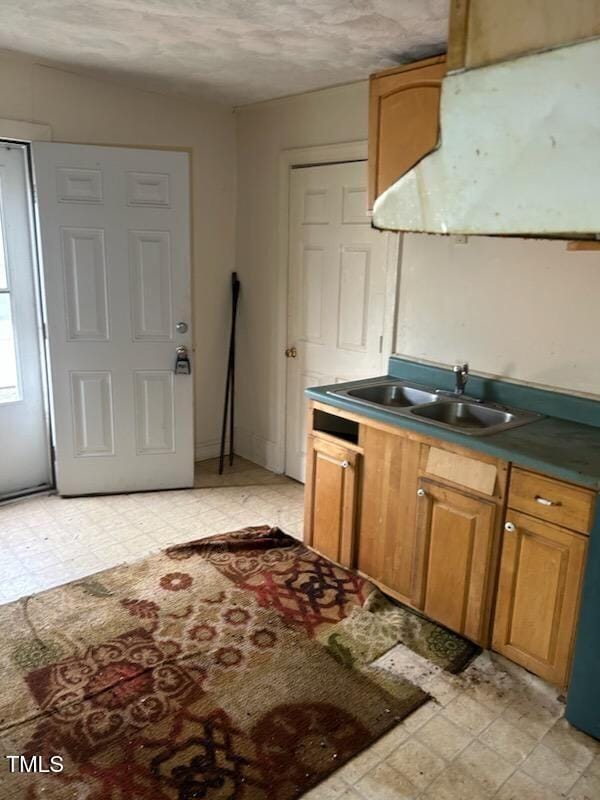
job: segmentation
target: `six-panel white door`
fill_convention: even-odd
[[[385,371],[386,359],[382,353],[385,321],[389,235],[372,229],[367,214],[367,163],[362,161],[292,169],[290,181],[288,335],[288,347],[295,347],[296,356],[287,359],[286,425],[286,474],[303,482],[305,473],[306,411],[305,388],[372,376]]]
[[[48,327],[57,488],[64,495],[176,488],[193,485],[193,401],[192,376],[174,373],[177,346],[186,346],[191,356],[189,160],[185,153],[42,142],[32,145]]]

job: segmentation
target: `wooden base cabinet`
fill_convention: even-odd
[[[500,572],[493,635],[493,649],[552,683],[563,686],[568,682],[588,537],[509,509],[503,537]]]
[[[360,455],[353,449],[311,436],[308,437],[306,485],[305,496],[305,541],[324,556],[347,567],[353,566],[353,553],[355,538],[356,492],[358,463]]]
[[[417,524],[418,555],[415,568],[416,590],[414,604],[428,616],[455,631],[485,646],[489,644],[489,624],[494,572],[497,505],[493,502],[423,479],[418,483]]]

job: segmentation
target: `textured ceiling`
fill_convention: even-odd
[[[76,70],[125,80],[143,88],[217,99],[232,106],[362,79],[372,71],[404,61],[436,53],[445,47],[447,28],[448,0],[6,0],[1,1],[0,48],[18,51]]]

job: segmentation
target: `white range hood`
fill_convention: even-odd
[[[595,235],[600,233],[600,38],[446,76],[442,85],[440,146],[375,200],[372,224],[383,229],[449,234],[532,235],[548,236]]]

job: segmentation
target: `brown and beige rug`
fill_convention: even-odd
[[[474,645],[389,601],[368,582],[320,557],[280,531],[263,526],[178,546],[151,558],[0,607],[0,748],[2,755],[25,756],[26,763],[63,771],[9,773],[7,759],[0,766],[0,795],[15,800],[286,800],[299,796],[383,734],[426,700],[428,696],[413,684],[373,665],[373,661],[399,641],[448,670],[459,671],[476,652]]]

